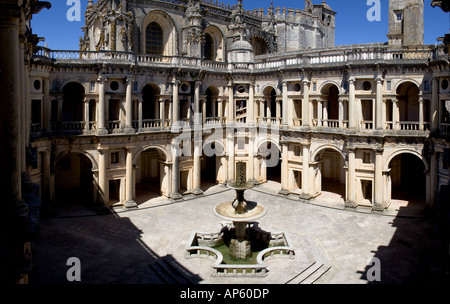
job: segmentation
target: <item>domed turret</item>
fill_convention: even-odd
[[[248,42],[242,39],[236,41],[230,46],[228,54],[228,61],[231,62],[253,62],[254,60],[254,51],[252,45]]]

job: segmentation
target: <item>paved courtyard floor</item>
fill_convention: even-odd
[[[75,212],[60,213],[57,217],[42,219],[40,236],[35,245],[35,271],[30,280],[30,284],[67,284],[66,274],[69,268],[66,264],[69,257],[78,257],[81,263],[81,284],[153,284],[162,283],[161,279],[152,272],[149,265],[161,259],[169,260],[178,265],[190,278],[192,282],[202,284],[284,284],[305,265],[315,262],[328,265],[329,269],[314,284],[368,284],[367,273],[371,259],[375,257],[380,261],[381,283],[438,283],[440,275],[439,242],[435,235],[433,221],[421,216],[419,208],[402,203],[392,205],[385,215],[345,210],[338,198],[334,204],[330,201],[326,206],[316,201],[305,202],[276,195],[276,185],[266,184],[247,191],[246,199],[257,202],[267,208],[268,214],[259,220],[261,228],[270,232],[284,231],[291,240],[295,253],[295,259],[273,259],[267,262],[269,274],[261,278],[225,278],[212,276],[212,261],[200,258],[186,259],[185,255],[187,242],[193,232],[220,232],[222,220],[213,214],[213,209],[217,204],[232,200],[235,193],[223,186],[212,187],[201,196],[176,203],[160,198],[150,200],[139,205],[139,209],[127,211],[117,207],[112,214],[98,215],[82,210]]]

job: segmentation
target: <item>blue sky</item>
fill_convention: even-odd
[[[331,6],[333,10],[337,12],[336,21],[336,45],[344,45],[361,43],[380,42],[386,42],[388,29],[388,6],[389,0],[381,0],[381,21],[369,22],[366,16],[367,12],[371,7],[366,4],[368,0],[328,0],[327,4]],[[68,6],[66,0],[52,0],[52,9],[48,10],[44,9],[38,14],[33,16],[32,23],[33,32],[39,36],[46,38],[46,42],[39,45],[43,45],[46,43],[49,48],[56,50],[77,50],[79,47],[79,37],[83,35],[81,29],[84,25],[84,13],[88,0],[81,0],[81,21],[77,21],[69,22],[66,16],[68,10],[73,6]],[[430,4],[432,0],[425,0],[425,44],[435,44],[436,38],[440,37],[449,32],[450,22],[450,17],[448,13],[444,13],[440,8],[432,8]],[[274,7],[298,8],[304,9],[304,0],[274,0]],[[244,7],[249,10],[262,7],[267,8],[270,4],[270,0],[244,0]],[[238,1],[232,0],[225,0],[224,3],[234,4]],[[320,4],[322,0],[313,0],[313,4]]]

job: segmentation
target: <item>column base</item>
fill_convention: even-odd
[[[200,195],[202,195],[204,192],[202,189],[198,188],[194,190],[193,191],[192,193],[197,196]]]
[[[358,205],[358,203],[351,201],[350,202],[349,200],[345,202],[345,208],[353,208],[353,209],[357,207]]]
[[[104,136],[108,135],[108,130],[105,128],[100,128],[102,129],[97,129],[97,136]]]
[[[176,201],[180,200],[184,197],[179,193],[174,193],[171,195],[171,199],[175,200]]]
[[[284,196],[290,195],[289,194],[290,192],[288,190],[282,189],[277,193]]]
[[[136,202],[134,201],[127,201],[123,203],[123,206],[128,209],[135,208],[137,208],[138,207]]]
[[[127,134],[135,134],[136,132],[134,128],[129,126],[128,126],[124,128],[124,133]]]

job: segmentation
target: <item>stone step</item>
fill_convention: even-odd
[[[312,262],[314,263],[304,265],[297,271],[297,275],[285,282],[285,284],[312,284],[317,281],[320,277],[330,269],[330,266],[325,265],[322,263]]]
[[[174,262],[169,260],[165,257],[163,257],[150,264],[149,265],[153,272],[157,274],[161,279],[163,283],[170,284],[187,284],[194,283],[189,279],[190,275],[183,269]]]

